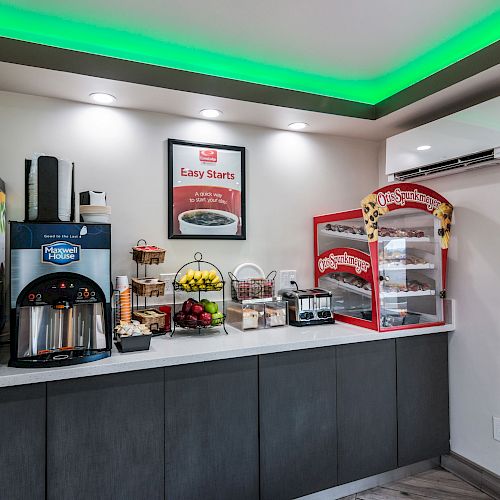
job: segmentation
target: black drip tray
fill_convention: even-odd
[[[77,348],[57,350],[42,353],[34,356],[20,358],[9,361],[9,366],[25,368],[40,368],[62,366],[85,363],[93,361],[107,357],[111,355],[110,351],[105,349],[87,349]]]

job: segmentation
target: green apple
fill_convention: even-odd
[[[204,306],[205,311],[211,313],[212,315],[218,312],[218,304],[214,302],[208,302],[203,304]]]
[[[212,326],[216,326],[222,324],[223,320],[223,314],[219,312],[217,312],[212,314]]]
[[[204,298],[200,300],[200,302],[204,307],[207,303],[211,303],[210,302],[208,299]]]

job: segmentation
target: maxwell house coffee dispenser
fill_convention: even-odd
[[[19,367],[43,367],[76,364],[103,358],[111,354],[112,341],[110,300],[111,296],[111,232],[108,224],[10,222],[11,359],[8,365]]]

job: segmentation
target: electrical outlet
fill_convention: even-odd
[[[500,441],[500,417],[493,417],[493,438],[498,441]]]
[[[297,274],[296,270],[280,270],[278,274],[278,291],[282,289],[293,288],[294,288],[294,285],[292,285],[291,281],[297,281],[296,274],[297,276]]]

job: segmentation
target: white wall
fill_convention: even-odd
[[[495,473],[500,475],[500,442],[493,440],[492,415],[500,416],[500,300],[498,295],[500,276],[499,250],[500,246],[500,220],[498,216],[500,199],[500,167],[489,167],[480,170],[442,177],[421,183],[444,195],[454,206],[454,221],[449,251],[448,296],[457,300],[457,330],[450,335],[449,348],[451,450]],[[385,148],[381,147],[379,158],[380,184],[387,184],[385,173]]]
[[[106,190],[113,213],[113,274],[132,274],[133,268],[129,254],[130,248],[140,237],[168,249],[167,262],[158,268],[159,272],[173,272],[199,249],[226,272],[242,262],[255,261],[266,269],[297,269],[300,282],[305,286],[311,285],[313,278],[312,219],[313,215],[357,207],[361,198],[379,185],[385,184],[383,147],[377,158],[378,144],[368,141],[290,132],[97,106],[17,94],[0,92],[0,175],[6,182],[9,196],[8,218],[21,221],[24,216],[24,158],[34,152],[42,152],[70,159],[76,163],[77,192],[89,189]],[[493,168],[441,178],[425,183],[447,197],[455,206],[455,221],[449,257],[449,296],[458,301],[457,331],[450,336],[450,393],[452,450],[500,475],[500,443],[492,439],[492,415],[500,415],[500,302],[496,294],[500,280],[498,253],[500,246],[500,222],[497,216],[500,196],[500,168]],[[166,159],[165,142],[167,138],[238,145],[247,147],[247,241],[183,241],[167,239]]]
[[[307,287],[313,284],[313,242],[312,219],[313,215],[358,207],[360,199],[377,186],[377,142],[275,130],[153,113],[90,105],[54,99],[0,92],[0,176],[6,181],[8,193],[8,217],[12,220],[22,220],[24,216],[24,158],[35,152],[41,152],[73,160],[76,165],[76,192],[92,189],[106,190],[112,210],[113,275],[132,274],[134,268],[129,251],[140,237],[167,249],[167,263],[158,267],[158,272],[174,272],[198,250],[202,251],[205,258],[214,262],[226,273],[240,263],[250,261],[258,263],[267,271],[274,269],[297,269],[300,283]],[[169,138],[245,146],[247,150],[247,241],[167,240],[167,201],[166,142]]]

